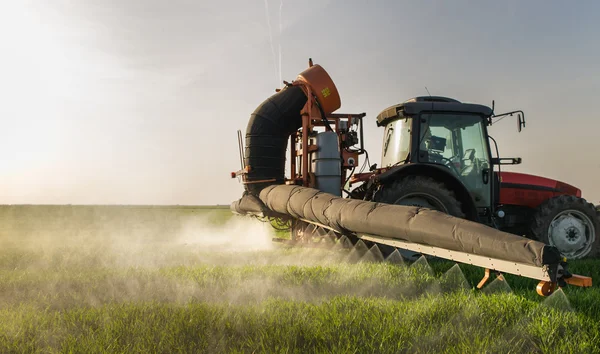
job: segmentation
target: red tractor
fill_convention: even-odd
[[[572,259],[596,256],[600,251],[600,238],[595,234],[600,228],[600,213],[595,206],[582,198],[580,189],[566,183],[546,178],[526,174],[501,171],[501,165],[521,164],[521,158],[499,158],[497,143],[488,133],[488,128],[501,117],[517,115],[519,132],[526,125],[522,110],[496,115],[493,108],[483,105],[462,103],[451,98],[426,96],[414,98],[386,109],[377,116],[377,125],[385,129],[382,153],[382,167],[372,166],[370,172],[354,174],[350,179],[350,185],[360,182],[365,182],[350,192],[351,197],[385,203],[418,206],[439,210],[454,216],[476,221],[509,232],[533,238],[558,248],[565,257]]]

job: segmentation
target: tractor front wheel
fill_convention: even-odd
[[[600,213],[593,204],[588,203],[585,199],[573,196],[562,195],[550,199],[539,206],[534,214],[531,226],[531,234],[540,241],[555,247],[568,259],[579,259],[597,256],[600,252],[600,237],[596,234],[600,229]]]

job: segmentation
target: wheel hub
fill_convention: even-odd
[[[568,242],[571,243],[576,243],[577,241],[580,237],[580,231],[579,229],[574,227],[570,227],[566,232],[566,237]]]
[[[590,252],[593,243],[595,239],[595,231],[592,221],[584,214],[575,210],[565,210],[557,215],[550,224],[548,231],[548,237],[550,245],[557,247],[564,256],[574,258],[579,258],[584,256]]]

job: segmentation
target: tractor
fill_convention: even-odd
[[[368,173],[357,173],[349,177],[349,185],[361,184],[349,192],[350,197],[384,203],[406,205],[434,209],[454,216],[471,220],[508,232],[537,240],[558,248],[564,257],[572,259],[597,256],[600,251],[600,241],[596,234],[600,227],[600,213],[596,207],[582,198],[581,190],[569,184],[551,179],[527,174],[502,171],[502,166],[520,164],[522,158],[499,158],[497,142],[488,133],[488,127],[507,116],[517,116],[518,132],[525,126],[525,115],[521,110],[495,115],[493,102],[491,107],[478,104],[463,103],[451,98],[434,96],[424,96],[411,99],[383,110],[376,118],[378,127],[384,127],[381,166],[373,165]]]
[[[354,114],[334,113],[341,105],[340,96],[332,79],[320,65],[314,65],[309,58],[309,67],[291,83],[284,81],[285,87],[258,106],[247,126],[245,150],[241,131],[238,131],[241,170],[231,173],[232,178],[241,177],[247,193],[258,199],[261,189],[273,184],[300,185],[338,196],[381,203],[405,205],[431,209],[545,243],[558,249],[565,258],[574,259],[597,256],[600,252],[600,238],[596,234],[600,227],[600,210],[585,200],[580,189],[560,181],[527,174],[503,171],[501,166],[521,164],[522,158],[500,158],[496,141],[488,134],[488,127],[507,117],[516,116],[519,133],[525,125],[525,113],[519,110],[496,115],[494,101],[490,106],[462,102],[448,97],[430,96],[416,97],[383,110],[376,116],[376,126],[384,128],[381,165],[370,165],[367,152],[364,148],[363,123],[366,113]],[[301,220],[292,220],[291,231],[292,240],[302,242],[313,237],[306,229],[310,225]],[[285,177],[287,147],[289,143],[289,177]],[[356,172],[361,154],[366,157],[360,169]]]
[[[461,102],[447,97],[417,97],[383,110],[376,118],[377,126],[384,128],[381,167],[370,165],[368,153],[364,147],[363,121],[367,113],[333,113],[341,107],[340,95],[333,81],[324,68],[309,61],[309,67],[258,106],[251,115],[247,125],[245,144],[240,129],[238,135],[240,170],[231,173],[231,178],[239,178],[245,187],[242,197],[231,204],[232,212],[270,222],[273,227],[290,232],[290,238],[275,237],[273,241],[292,246],[352,249],[350,257],[362,259],[369,252],[375,259],[398,260],[398,253],[408,258],[425,256],[475,265],[486,269],[485,275],[477,287],[482,288],[492,272],[505,272],[540,280],[537,288],[538,294],[546,296],[567,284],[585,287],[591,286],[591,278],[572,274],[567,270],[567,258],[576,259],[598,255],[600,249],[595,231],[600,229],[599,210],[582,198],[581,190],[566,183],[532,175],[502,171],[502,165],[521,164],[521,158],[500,158],[496,142],[488,133],[488,127],[509,116],[517,115],[519,132],[525,125],[525,114],[519,110],[496,115],[493,100],[491,107]],[[285,157],[289,145],[289,160]]]

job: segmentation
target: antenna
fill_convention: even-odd
[[[431,95],[427,87],[425,85],[425,88],[429,96],[431,97]]]

